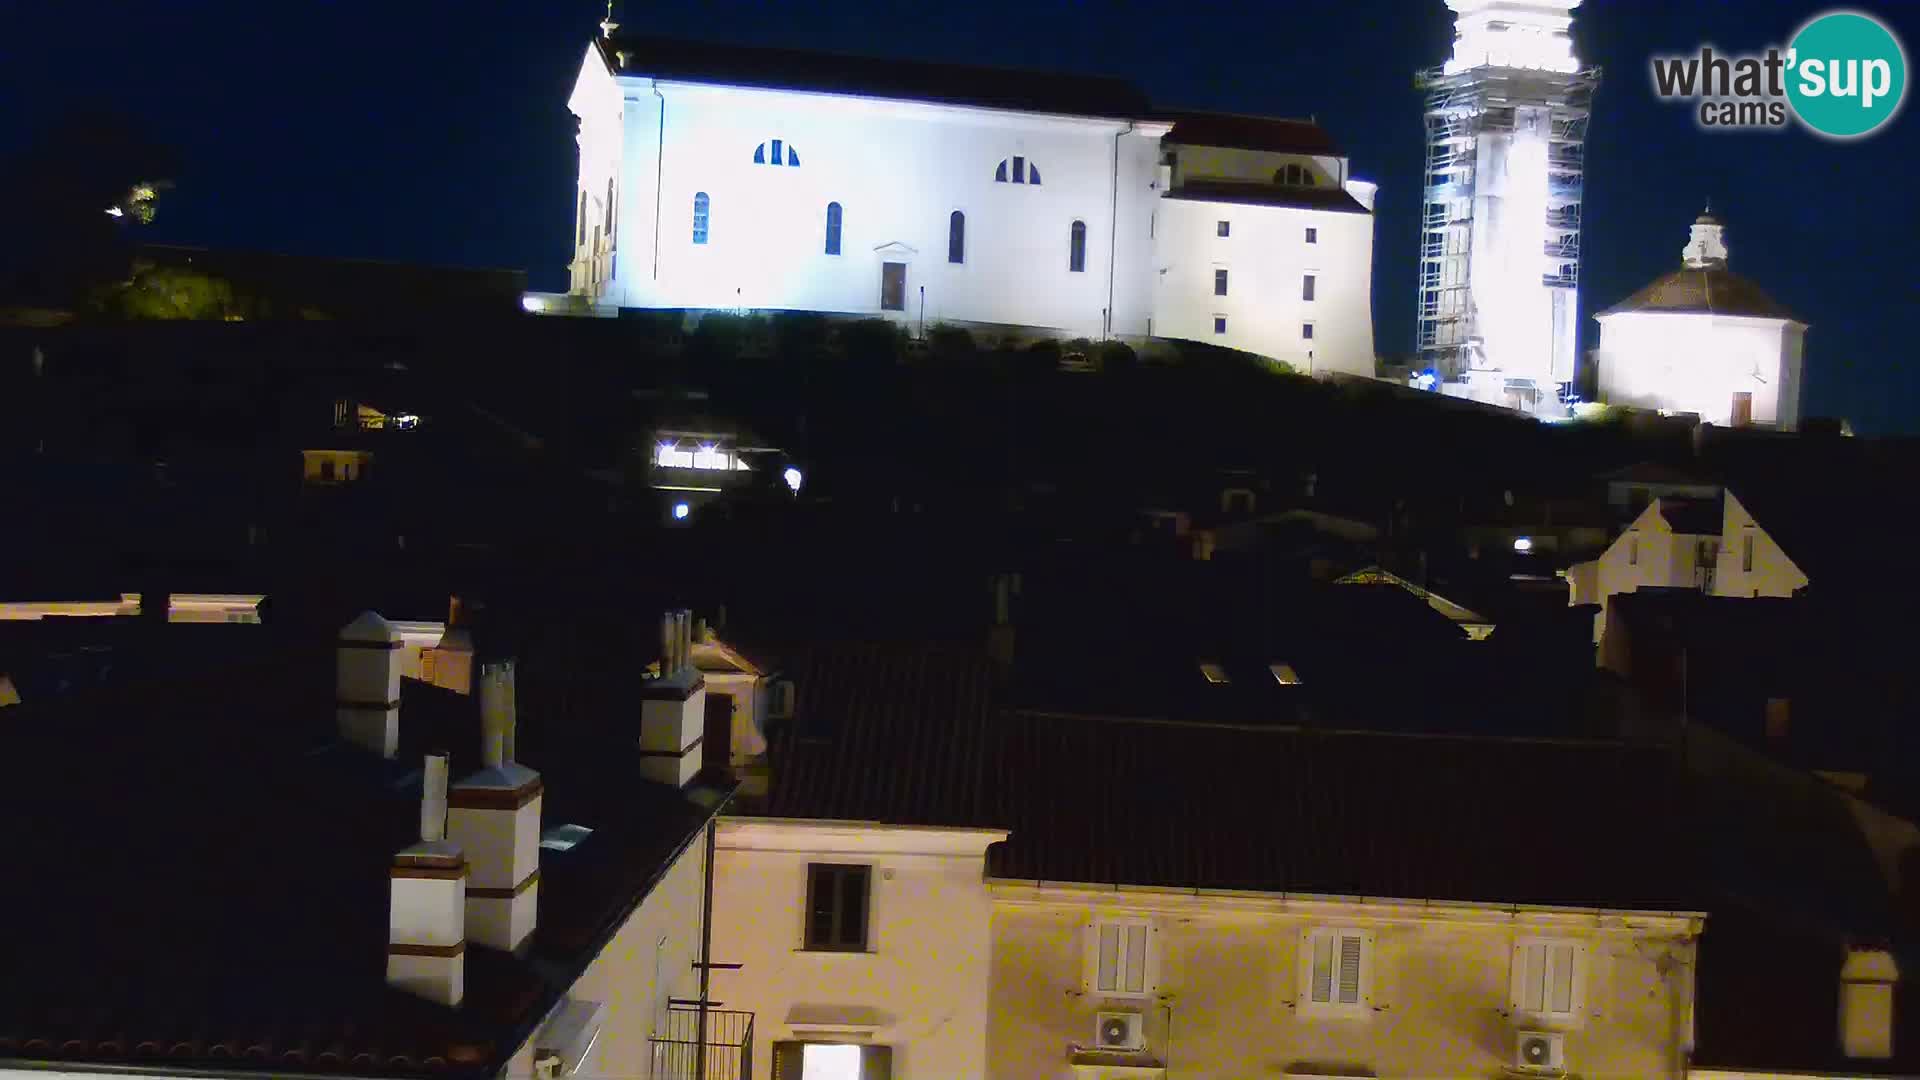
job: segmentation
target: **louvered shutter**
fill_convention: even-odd
[[[1517,1012],[1538,1015],[1566,1015],[1574,1012],[1578,1004],[1578,970],[1581,949],[1574,942],[1524,941],[1515,946],[1513,962],[1513,1006]]]
[[[1358,1004],[1361,999],[1361,971],[1363,940],[1359,934],[1342,934],[1339,938],[1339,964],[1338,1003],[1343,1004]]]
[[[882,1045],[869,1045],[861,1047],[861,1080],[891,1080],[891,1047]]]
[[[1545,1002],[1546,962],[1547,945],[1542,944],[1523,944],[1516,948],[1514,959],[1515,1008],[1522,1012],[1537,1013],[1543,1010]]]
[[[1544,994],[1548,1011],[1558,1014],[1570,1014],[1574,1008],[1575,947],[1571,944],[1560,944],[1547,947],[1547,976]]]
[[[1147,971],[1148,927],[1143,924],[1131,924],[1124,927],[1126,944],[1122,988],[1122,992],[1130,994],[1144,994],[1147,989]]]
[[[803,1058],[803,1043],[796,1041],[785,1041],[773,1043],[771,1080],[802,1080]]]
[[[1316,1003],[1326,1004],[1333,1002],[1334,952],[1334,936],[1326,934],[1315,934],[1312,939],[1313,954],[1310,999]]]
[[[1122,958],[1123,928],[1114,924],[1102,924],[1098,929],[1098,947],[1097,976],[1095,989],[1102,993],[1112,993],[1118,991]]]

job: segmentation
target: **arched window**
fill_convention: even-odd
[[[615,221],[614,200],[615,192],[614,181],[610,178],[607,185],[607,195],[605,211],[605,234],[608,239],[608,251],[616,250],[615,233],[614,225]]]
[[[841,255],[842,219],[842,205],[837,202],[830,202],[826,209],[825,253],[829,255]]]
[[[800,163],[797,153],[791,146],[780,139],[774,139],[757,145],[753,158],[754,164],[784,165],[796,168]]]
[[[708,243],[710,202],[707,192],[697,192],[694,198],[693,213],[692,243],[703,246]]]
[[[1042,183],[1040,172],[1037,167],[1029,162],[1022,156],[1014,156],[1000,162],[996,169],[995,182],[1038,185]]]
[[[587,225],[587,194],[584,188],[580,191],[576,246],[582,246],[586,243]]]
[[[965,216],[963,212],[956,210],[950,214],[949,229],[949,243],[948,262],[958,264],[964,262],[965,239]]]
[[[1069,266],[1070,272],[1085,272],[1086,240],[1086,227],[1083,221],[1076,220],[1071,223],[1070,234],[1070,255]]]

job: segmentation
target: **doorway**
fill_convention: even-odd
[[[883,311],[905,311],[906,275],[907,265],[903,262],[883,262],[882,267],[881,298],[881,307]]]

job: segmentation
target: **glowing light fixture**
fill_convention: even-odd
[[[118,206],[111,206],[106,209],[105,213],[113,217],[118,218],[124,216],[123,210]]]
[[[802,487],[803,479],[803,473],[796,467],[789,466],[782,474],[785,482],[792,492],[797,495]]]
[[[1532,551],[1534,546],[1533,540],[1529,537],[1516,537],[1513,542],[1513,550],[1517,553],[1528,553]]]
[[[531,313],[538,313],[542,308],[542,303],[538,298],[531,296],[523,295],[521,302],[524,311]]]
[[[690,505],[684,502],[674,503],[672,510],[672,515],[675,520],[686,520],[690,515]]]

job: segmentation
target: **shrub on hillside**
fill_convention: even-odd
[[[943,364],[970,363],[977,357],[978,347],[972,334],[967,329],[946,325],[937,325],[928,334],[929,353],[935,361]]]
[[[903,328],[885,319],[868,319],[844,324],[839,328],[838,339],[841,350],[850,362],[866,365],[888,365],[897,363],[904,350],[905,332]]]

